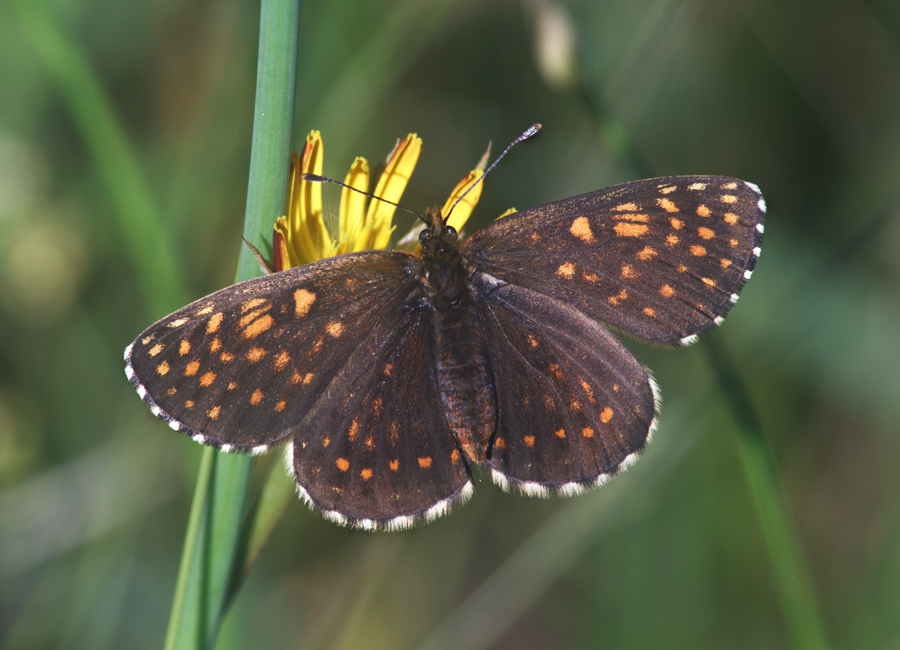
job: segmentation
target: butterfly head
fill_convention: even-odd
[[[442,217],[440,208],[436,207],[434,210],[426,209],[426,227],[419,235],[425,278],[437,297],[445,303],[456,304],[465,291],[467,274],[464,262],[460,253],[459,238],[455,228],[447,224]]]

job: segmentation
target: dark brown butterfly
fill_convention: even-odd
[[[654,430],[660,395],[648,370],[606,329],[607,325],[647,342],[670,346],[688,345],[723,320],[755,266],[760,250],[766,206],[756,185],[727,177],[693,176],[635,181],[518,212],[497,221],[462,242],[437,212],[427,214],[420,255],[382,250],[348,254],[237,284],[194,302],[149,327],[125,350],[126,374],[155,415],[198,442],[227,451],[258,453],[284,442],[300,495],[332,522],[367,529],[401,529],[440,516],[472,495],[471,467],[486,464],[495,483],[530,496],[573,495],[603,483],[634,461]]]

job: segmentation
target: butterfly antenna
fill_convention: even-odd
[[[453,204],[444,219],[444,223],[447,223],[450,215],[458,203],[475,187],[482,182],[484,178],[500,161],[512,148],[523,141],[532,137],[537,134],[542,127],[541,123],[536,123],[530,127],[513,141],[506,148],[488,168],[484,172]]]
[[[330,183],[338,185],[369,197],[389,204],[400,209],[408,212],[414,215],[420,220],[428,226],[428,222],[419,213],[411,209],[383,198],[328,177],[307,173],[300,174],[300,179],[310,182],[325,183]]]

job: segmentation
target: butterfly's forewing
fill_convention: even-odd
[[[474,234],[465,245],[464,254],[479,269],[499,279],[558,298],[598,320],[647,341],[664,345],[690,344],[698,334],[718,324],[737,299],[758,258],[766,207],[756,186],[732,178],[691,176],[662,178],[632,182],[511,214]]]
[[[367,529],[403,529],[422,519],[429,520],[446,513],[453,505],[464,500],[473,492],[466,465],[447,423],[435,373],[432,313],[424,307],[423,295],[415,293],[406,300],[392,305],[369,330],[298,430],[292,444],[295,476],[307,499],[329,519]]]
[[[391,308],[422,288],[411,277],[414,258],[400,252],[367,252],[337,257],[231,286],[186,306],[146,329],[126,351],[126,373],[154,414],[199,441],[231,450],[258,451],[292,434],[332,384],[335,377],[374,328],[394,313]]]
[[[435,376],[433,326],[422,286],[416,277],[417,260],[406,253],[377,251],[344,255],[229,287],[185,307],[148,328],[126,351],[127,374],[154,414],[196,440],[227,450],[258,451],[291,436],[289,456],[302,496],[332,520],[365,528],[406,528],[417,520],[435,518],[472,493],[469,477],[444,416]]]
[[[489,458],[494,480],[504,487],[512,486],[527,494],[542,495],[553,493],[573,494],[590,485],[599,485],[633,460],[650,436],[656,413],[655,385],[645,368],[610,332],[580,311],[554,298],[511,284],[500,283],[483,274],[477,274],[475,286],[477,302],[487,337],[498,410],[497,428]]]

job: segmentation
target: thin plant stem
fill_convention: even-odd
[[[202,469],[210,465],[210,471],[199,474],[189,522],[201,521],[194,531],[190,526],[186,538],[166,644],[168,650],[214,646],[229,600],[229,594],[236,568],[242,536],[243,511],[249,489],[251,460],[248,456],[222,454],[208,447],[203,453]],[[243,237],[259,248],[263,248],[277,218],[283,214],[287,189],[292,124],[295,101],[300,0],[261,0],[259,49],[249,181]],[[260,271],[250,251],[242,245],[237,274],[238,282],[259,275]]]

